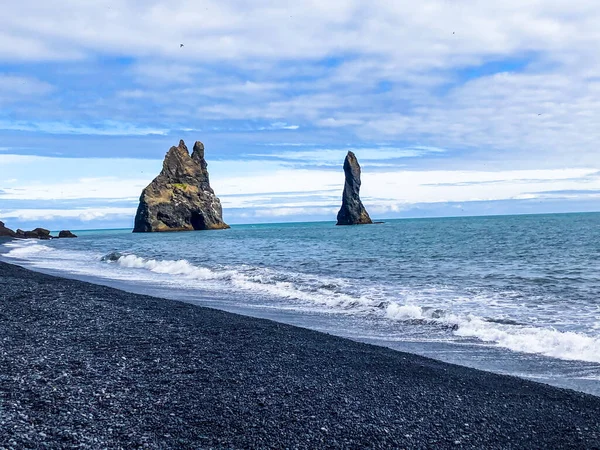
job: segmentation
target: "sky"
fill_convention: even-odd
[[[205,144],[212,186],[223,204],[225,222],[233,223],[335,220],[344,183],[342,164],[348,150],[355,151],[363,170],[361,198],[373,218],[422,217],[590,211],[600,211],[600,2],[577,0],[543,0],[491,2],[487,0],[358,1],[124,0],[24,0],[7,2],[0,17],[0,219],[13,228],[85,229],[131,227],[140,193],[160,171],[165,153],[183,138],[190,148],[197,139]]]

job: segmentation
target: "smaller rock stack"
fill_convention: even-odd
[[[349,151],[345,159],[344,165],[345,179],[345,183],[341,208],[337,216],[337,225],[346,225],[369,224],[373,223],[370,217],[361,201],[359,196],[361,184],[361,168],[354,153]]]

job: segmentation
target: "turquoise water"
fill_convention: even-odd
[[[552,215],[396,220],[379,225],[337,228],[331,223],[244,225],[221,231],[155,234],[133,234],[128,230],[80,232],[78,240],[18,241],[5,245],[3,259],[42,270],[103,283],[135,291],[181,299],[246,314],[278,320],[478,368],[527,377],[600,395],[600,214]],[[111,261],[101,258],[115,252]]]

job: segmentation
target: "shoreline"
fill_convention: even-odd
[[[424,344],[418,341],[388,340],[381,336],[372,338],[355,328],[350,333],[348,328],[337,329],[320,320],[308,323],[297,315],[285,311],[245,305],[243,301],[237,306],[233,296],[225,300],[212,290],[200,290],[191,295],[186,289],[178,290],[166,290],[159,287],[121,280],[117,278],[106,278],[90,275],[68,272],[55,268],[47,268],[39,266],[26,259],[4,258],[2,252],[4,247],[0,244],[0,260],[9,264],[14,264],[39,273],[62,278],[72,279],[113,288],[133,294],[146,295],[189,303],[245,316],[272,320],[276,322],[323,332],[356,341],[390,348],[397,351],[415,354],[440,361],[494,373],[513,376],[561,388],[574,390],[600,397],[600,381],[596,378],[582,378],[581,372],[589,369],[598,371],[597,363],[557,358],[533,353],[524,353],[527,359],[527,367],[519,367],[516,360],[518,354],[504,347],[485,346],[486,356],[484,360],[477,357],[476,353],[482,348],[478,343],[463,344],[458,347],[454,342],[438,342]],[[467,356],[456,356],[464,353]],[[561,376],[555,377],[555,373]]]
[[[233,314],[188,303],[125,292],[112,288],[35,272],[0,261],[0,424],[0,447],[107,447],[194,448],[322,447],[489,448],[600,448],[600,398],[517,378],[485,372],[275,322]]]

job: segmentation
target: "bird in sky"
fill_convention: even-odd
[[[184,47],[184,45],[182,42],[180,45],[180,48]]]

